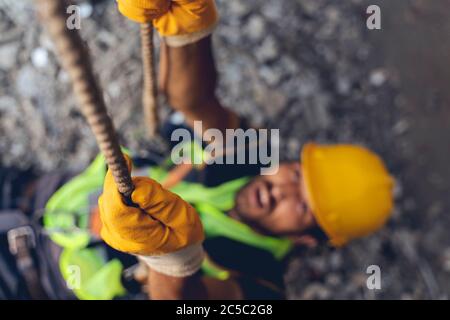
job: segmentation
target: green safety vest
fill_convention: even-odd
[[[106,172],[105,160],[100,154],[85,171],[71,180],[54,193],[47,203],[43,223],[52,240],[63,248],[60,260],[60,270],[67,282],[73,277],[73,266],[79,266],[81,278],[78,286],[74,286],[73,290],[76,296],[81,299],[111,299],[125,294],[126,290],[122,286],[120,280],[123,267],[118,259],[107,261],[101,248],[86,248],[92,238],[88,230],[89,216],[89,196],[101,190]],[[206,187],[199,183],[192,183],[183,181],[170,189],[195,207],[200,216],[204,229],[206,238],[222,236],[269,252],[277,260],[283,259],[293,246],[289,239],[264,236],[255,232],[248,226],[231,218],[225,213],[233,208],[236,193],[248,182],[250,178],[241,178],[220,185],[216,187]],[[205,274],[223,280],[229,277],[228,271],[217,267],[206,258],[201,268]],[[163,181],[169,172],[161,167],[149,167],[148,176],[159,182]]]

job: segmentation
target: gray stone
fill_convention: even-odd
[[[279,53],[279,48],[277,43],[274,37],[270,35],[265,38],[263,42],[256,50],[256,57],[260,63],[263,63],[268,62],[278,57]]]
[[[329,128],[332,122],[328,109],[329,101],[329,97],[324,94],[313,97],[315,98],[310,99],[309,103],[305,106],[305,114],[307,123],[311,130],[325,130]]]
[[[0,112],[3,113],[9,113],[17,111],[17,105],[15,99],[9,96],[0,96]]]
[[[93,12],[93,6],[88,2],[84,2],[79,5],[80,9],[80,16],[83,18],[87,18],[91,16]]]
[[[299,1],[300,6],[301,4],[302,10],[302,11],[310,15],[315,15],[318,11],[319,13],[320,3],[319,1],[309,1],[305,0],[307,1]]]
[[[38,73],[32,65],[29,64],[24,66],[20,69],[16,79],[16,90],[22,97],[29,98],[38,96],[41,93],[40,84],[44,83],[42,81],[44,77]]]
[[[280,81],[282,76],[280,72],[276,68],[272,68],[265,66],[263,66],[260,70],[260,75],[268,85],[273,86],[277,85]]]
[[[331,274],[330,274],[326,277],[326,281],[327,285],[334,287],[336,287],[342,283],[342,281],[338,274],[333,273]]]
[[[236,17],[241,17],[246,15],[250,13],[252,9],[251,6],[248,5],[246,1],[229,1],[228,6],[230,13],[236,15]],[[229,0],[224,0],[227,1]]]
[[[342,267],[343,261],[341,253],[337,252],[333,252],[332,254],[331,252],[329,259],[330,266],[334,271]]]
[[[387,75],[385,70],[381,69],[375,69],[377,70],[373,70],[370,75],[370,82],[373,86],[378,87],[382,85],[386,82],[387,78]]]
[[[345,77],[339,77],[337,81],[337,92],[342,95],[347,95],[350,93],[351,89],[351,83],[349,78]]]
[[[265,22],[263,18],[259,15],[253,14],[250,18],[244,28],[244,31],[247,36],[252,40],[257,41],[261,40],[265,35],[266,31]]]
[[[305,289],[302,295],[302,298],[306,300],[310,300],[317,299],[322,300],[330,298],[331,294],[331,291],[325,286],[319,283],[315,283],[308,285]]]
[[[446,248],[443,253],[442,256],[443,265],[443,269],[448,273],[450,273],[450,248]]]
[[[35,67],[39,69],[44,68],[48,65],[49,61],[49,55],[47,50],[41,47],[37,47],[39,48],[34,49],[31,54],[31,59],[32,63]]]
[[[15,0],[2,0],[1,5],[4,11],[10,19],[20,25],[25,25],[33,20],[34,14],[34,8],[32,0],[21,0],[19,1]]]
[[[401,119],[396,123],[392,129],[392,130],[395,135],[401,135],[406,133],[409,129],[411,125],[409,121],[406,119]]]
[[[283,5],[280,3],[279,5],[275,5],[275,7],[271,2],[267,2],[263,4],[261,11],[265,18],[273,22],[277,22],[279,23],[284,17],[285,13],[283,9]]]
[[[15,65],[17,61],[17,57],[19,50],[20,43],[14,42],[13,43],[9,43],[3,44],[0,45],[0,69],[2,69],[7,71],[13,68]]]

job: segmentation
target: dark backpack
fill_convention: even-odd
[[[67,287],[58,269],[58,260],[60,249],[50,241],[50,240],[42,231],[40,227],[33,224],[26,215],[17,210],[7,210],[5,211],[0,211],[0,299],[73,299],[75,298],[71,292]]]

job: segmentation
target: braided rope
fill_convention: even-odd
[[[69,2],[65,0],[35,0],[38,6],[38,10],[41,20],[46,27],[53,40],[62,64],[72,80],[73,88],[77,98],[81,106],[81,110],[92,130],[95,136],[98,145],[105,158],[117,184],[119,192],[129,198],[134,188],[126,162],[119,145],[115,130],[111,119],[108,115],[101,87],[95,78],[88,51],[77,30],[69,30],[66,26],[66,21],[67,17],[65,13]]]
[[[141,24],[141,36],[142,50],[143,72],[144,77],[143,94],[143,104],[144,114],[150,136],[154,136],[156,133],[158,125],[158,114],[157,87],[155,67],[155,62],[153,40],[153,26],[149,23],[145,24]]]

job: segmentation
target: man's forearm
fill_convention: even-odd
[[[238,283],[234,279],[224,280],[218,280],[207,277],[202,277],[200,273],[187,277],[180,278],[168,276],[149,269],[148,285],[149,291],[149,297],[154,300],[189,300],[202,299],[219,300],[223,299],[232,300],[240,300],[244,299],[243,293]]]
[[[181,47],[173,48],[163,44],[161,50],[160,73],[160,88],[166,95],[173,108],[183,113],[187,120],[188,124],[192,126],[194,122],[199,120],[203,122],[203,129],[215,128],[223,131],[227,128],[236,128],[238,125],[238,118],[235,113],[223,107],[217,98],[215,93],[217,80],[217,74],[212,49],[211,35],[205,38],[195,43]]]
[[[207,291],[202,281],[202,277],[199,273],[186,277],[174,277],[162,274],[150,269],[148,281],[149,295],[152,300],[173,300],[196,299],[207,299]]]

